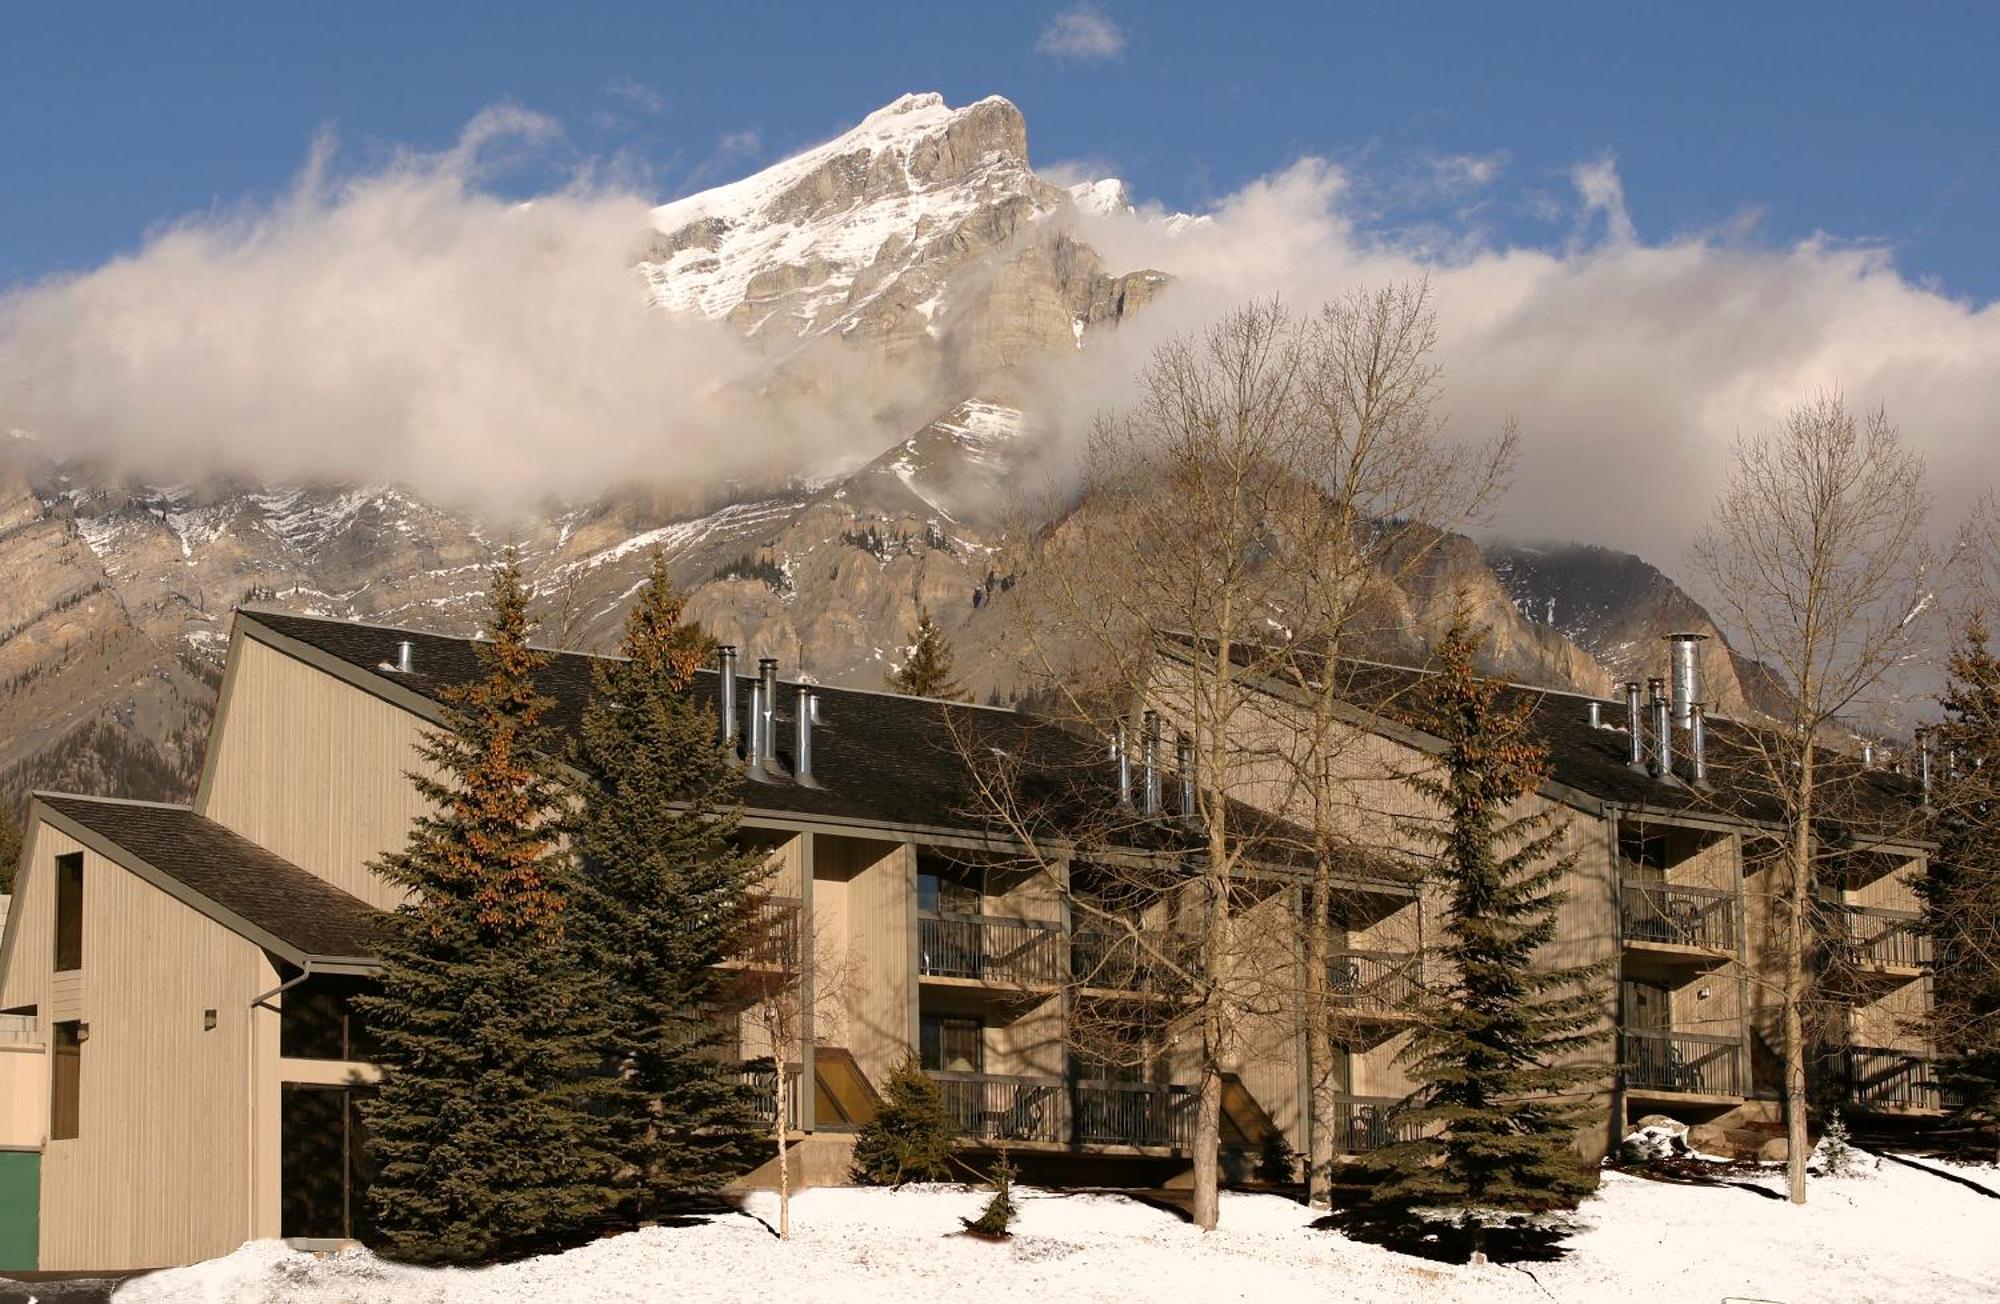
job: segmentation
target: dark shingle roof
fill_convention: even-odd
[[[187,807],[38,793],[38,803],[125,853],[113,859],[141,862],[182,889],[174,893],[238,932],[237,920],[289,948],[295,957],[358,958],[373,956],[384,914],[368,904]]]
[[[813,770],[820,787],[745,779],[741,796],[747,810],[884,825],[978,829],[988,824],[965,753],[993,748],[1018,756],[1063,757],[1064,765],[1086,745],[1050,724],[1016,712],[876,692],[816,686],[822,722],[813,731]],[[481,675],[474,640],[249,608],[243,618],[439,704],[446,689]],[[593,666],[600,658],[582,653],[554,653],[549,667],[537,677],[540,690],[554,701],[547,722],[574,739],[595,689]],[[796,683],[781,682],[777,757],[787,775],[791,768]],[[707,709],[714,710],[720,674],[703,669],[692,690]],[[405,675],[389,669],[401,640],[412,642],[414,673]],[[738,711],[746,712],[751,676],[739,676]]]
[[[1707,789],[1665,782],[1630,766],[1625,702],[1510,683],[1502,688],[1500,706],[1524,711],[1526,732],[1548,748],[1551,780],[1606,804],[1770,824],[1782,818],[1755,750],[1757,729],[1742,720],[1710,715],[1707,722]],[[1864,768],[1852,757],[1822,748],[1820,755],[1826,786],[1821,803],[1829,822],[1880,836],[1922,839],[1920,791],[1915,780],[1883,769]],[[1396,724],[1420,730],[1424,685],[1436,672],[1347,660],[1339,668],[1341,696],[1349,703]],[[1687,732],[1675,729],[1676,773],[1686,777]],[[1590,702],[1598,701],[1603,728],[1589,724]],[[1649,707],[1644,729],[1651,730]]]

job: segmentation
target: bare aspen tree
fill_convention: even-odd
[[[1306,1165],[1310,1197],[1318,1204],[1327,1199],[1340,1085],[1337,1013],[1329,991],[1339,882],[1352,877],[1358,860],[1395,860],[1393,830],[1356,786],[1343,756],[1356,737],[1340,717],[1350,689],[1342,656],[1378,652],[1399,640],[1394,595],[1431,564],[1452,531],[1476,523],[1502,486],[1516,443],[1511,426],[1496,440],[1475,447],[1448,440],[1439,411],[1441,371],[1435,360],[1437,328],[1427,283],[1415,282],[1351,294],[1323,306],[1303,329],[1298,426],[1287,448],[1290,492],[1279,500],[1277,562],[1287,581],[1277,672],[1293,700],[1272,723],[1267,744],[1280,772],[1281,807],[1311,838],[1300,850],[1311,869],[1303,916],[1304,988],[1300,1002],[1309,1048],[1312,1123]]]
[[[1737,444],[1731,475],[1695,547],[1694,557],[1722,623],[1743,653],[1775,674],[1782,689],[1771,729],[1748,731],[1744,760],[1783,813],[1768,872],[1778,876],[1779,1038],[1788,1141],[1790,1199],[1806,1200],[1808,1014],[1814,994],[1808,954],[1817,865],[1826,854],[1816,830],[1826,812],[1824,730],[1884,689],[1912,647],[1919,617],[1928,603],[1929,561],[1925,525],[1929,504],[1922,463],[1880,410],[1859,421],[1838,393],[1824,393],[1792,410],[1781,428]]]
[[[1123,737],[1128,761],[1140,762],[1148,749],[1136,709],[1156,696],[1154,648],[1173,639],[1188,651],[1172,693],[1188,736],[1195,810],[1175,814],[1174,851],[1095,872],[1097,891],[1065,890],[1080,927],[1106,930],[1173,983],[1171,1026],[1161,1029],[1197,1077],[1192,1135],[1194,1223],[1207,1230],[1217,1225],[1224,1079],[1236,1053],[1238,1031],[1260,1002],[1258,965],[1237,962],[1250,943],[1239,910],[1257,854],[1255,827],[1243,818],[1234,791],[1246,778],[1240,750],[1255,690],[1244,672],[1273,672],[1269,641],[1285,577],[1271,562],[1277,513],[1301,413],[1302,333],[1277,303],[1261,303],[1239,310],[1197,337],[1174,340],[1156,351],[1142,377],[1138,397],[1120,417],[1099,421],[1082,456],[1080,508],[1036,535],[1025,559],[1022,635],[1026,658],[1046,684],[1047,714],[1092,739]],[[984,785],[989,812],[1039,846],[1047,842],[1046,812],[1025,785],[1000,772]],[[1147,829],[1167,826],[1167,815],[1147,816],[1141,792],[1131,807],[1104,818],[1088,839],[1105,847],[1148,843]],[[1067,886],[1073,851],[1037,852]],[[1178,771],[1179,740],[1164,736],[1152,752]]]

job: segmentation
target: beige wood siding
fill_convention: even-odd
[[[369,863],[384,852],[402,848],[423,805],[406,775],[421,764],[416,749],[425,724],[414,715],[250,638],[239,636],[227,698],[210,741],[212,770],[200,812],[362,899],[385,909],[398,905],[402,894],[369,870]]]
[[[251,1040],[248,1004],[267,965],[259,949],[100,856],[85,854],[85,964],[80,1015],[90,1029],[81,1051],[80,1136],[46,1144],[42,1166],[41,1265],[48,1269],[145,1267],[198,1260],[230,1252],[249,1235]],[[204,1030],[204,1010],[216,1011],[216,1028]]]
[[[914,974],[911,961],[914,896],[914,852],[910,844],[816,833],[814,859],[815,941],[841,958],[838,966],[828,964],[823,979],[836,994],[822,994],[821,1005],[834,1007],[839,1019],[841,1043],[822,1035],[830,1044],[844,1044],[873,1083],[880,1087],[892,1069],[913,1049]]]

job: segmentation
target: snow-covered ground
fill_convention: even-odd
[[[811,1190],[794,1199],[792,1242],[777,1242],[762,1221],[775,1218],[775,1198],[753,1196],[747,1212],[690,1228],[652,1229],[604,1240],[574,1251],[480,1271],[427,1271],[387,1265],[363,1253],[315,1259],[270,1242],[252,1244],[225,1259],[132,1281],[115,1298],[122,1304],[188,1300],[298,1304],[489,1304],[500,1301],[817,1301],[980,1300],[1149,1302],[1158,1300],[1575,1301],[1893,1301],[1902,1304],[2000,1299],[2000,1201],[1943,1178],[1868,1156],[1859,1176],[1815,1179],[1805,1209],[1741,1189],[1671,1185],[1609,1173],[1565,1259],[1525,1267],[1444,1265],[1410,1258],[1311,1228],[1307,1210],[1274,1196],[1225,1195],[1220,1230],[1204,1236],[1173,1216],[1121,1197],[1018,1190],[1021,1214],[1011,1241],[996,1244],[952,1234],[984,1205],[984,1192],[959,1188]],[[1948,1170],[2000,1192],[2000,1171],[1990,1166]],[[1776,1175],[1759,1183],[1776,1193]]]

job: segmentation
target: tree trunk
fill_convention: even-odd
[[[1807,924],[1812,873],[1810,749],[1804,772],[1801,776],[1799,813],[1793,831],[1793,845],[1788,853],[1790,883],[1787,908],[1782,1020],[1784,1091],[1788,1146],[1787,1169],[1790,1201],[1801,1206],[1807,1202],[1806,1171],[1808,1132],[1807,1106],[1805,1005],[1807,977]]]
[[[1219,1151],[1223,1076],[1212,1062],[1204,1065],[1199,1094],[1194,1139],[1192,1205],[1191,1210],[1193,1223],[1204,1232],[1214,1230],[1219,1220]]]
[[[1339,1086],[1334,1069],[1339,1050],[1333,1035],[1328,987],[1332,944],[1330,923],[1331,869],[1328,851],[1322,847],[1309,893],[1309,915],[1306,936],[1306,1017],[1311,1099],[1307,1168],[1308,1200],[1313,1207],[1329,1208]]]
[[[789,1240],[789,1174],[787,1126],[789,1099],[788,1078],[781,1053],[777,1058],[776,1090],[775,1094],[776,1118],[774,1126],[777,1148],[779,1211],[779,1235],[782,1240]]]

